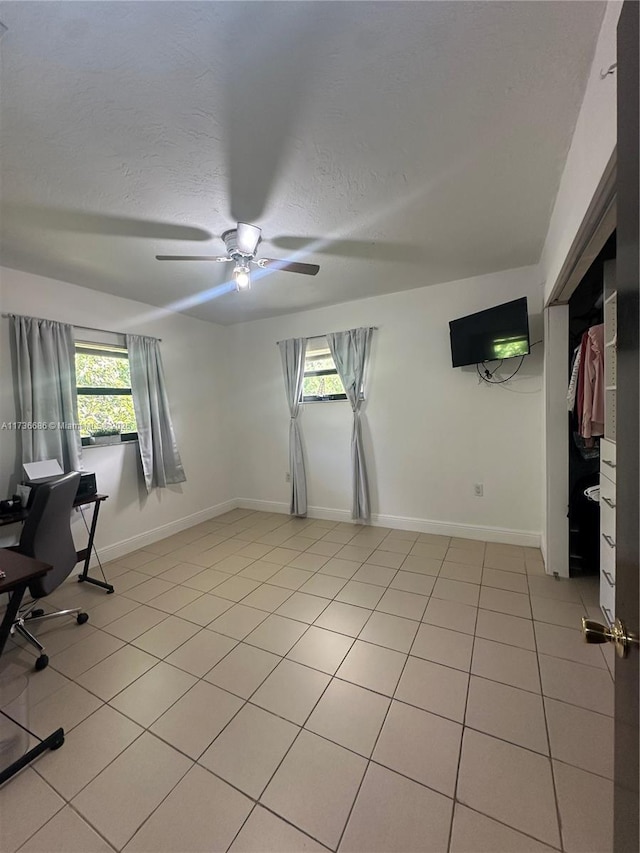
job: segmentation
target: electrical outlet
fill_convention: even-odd
[[[291,477],[289,472],[286,472],[285,475],[285,482],[289,483],[291,481]]]
[[[475,484],[474,485],[474,495],[478,497],[483,497],[483,484],[481,483],[477,483]]]

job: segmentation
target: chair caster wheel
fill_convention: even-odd
[[[84,612],[77,614],[77,624],[81,625],[87,622],[89,618],[88,614]]]
[[[33,618],[37,618],[41,617],[45,615],[45,611],[42,609],[37,609],[32,611],[31,610],[30,617]]]
[[[41,654],[37,659],[35,663],[35,670],[40,671],[47,667],[49,662],[49,657],[45,654]]]

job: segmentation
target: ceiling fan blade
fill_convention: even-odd
[[[303,252],[324,254],[348,258],[359,258],[394,262],[399,261],[418,263],[425,261],[427,257],[425,248],[412,244],[405,244],[400,242],[350,239],[336,239],[317,237],[300,237],[285,235],[281,235],[270,239],[269,243],[277,247],[290,252]]]
[[[320,268],[318,265],[284,260],[266,259],[260,259],[257,263],[260,268],[275,271],[284,271],[314,276],[318,273]]]
[[[189,256],[167,255],[155,255],[156,259],[160,261],[202,261],[225,262],[230,262],[232,259],[225,256]]]
[[[261,238],[261,229],[254,225],[238,221],[236,235],[236,243],[238,250],[244,254],[254,256]]]

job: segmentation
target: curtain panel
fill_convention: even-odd
[[[22,463],[56,458],[65,472],[81,469],[81,443],[77,414],[77,395],[75,365],[75,345],[72,325],[11,314],[10,321],[18,420],[28,426],[20,430]]]
[[[164,373],[159,345],[157,339],[127,334],[126,339],[129,359],[132,395],[137,424],[139,449],[147,492],[155,487],[160,488],[187,481],[185,475],[175,437],[165,385]]]
[[[291,479],[291,492],[290,514],[304,518],[307,513],[307,492],[305,467],[300,428],[298,420],[301,405],[306,347],[306,339],[299,338],[282,341],[278,343],[282,362],[285,385],[285,390],[290,412],[289,443],[289,464]]]
[[[368,477],[362,436],[361,413],[363,383],[370,353],[372,328],[358,328],[348,331],[328,334],[327,339],[337,370],[352,408],[354,416],[351,443],[353,474],[353,493],[352,518],[358,521],[369,522],[371,514]]]

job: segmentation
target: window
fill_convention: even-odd
[[[312,402],[346,400],[347,398],[342,382],[337,372],[326,338],[322,337],[307,340],[303,388],[303,402]]]
[[[137,438],[137,428],[133,404],[128,354],[126,348],[99,343],[77,342],[75,359],[80,431],[83,445],[89,445],[91,437],[113,434],[114,438],[119,434],[121,440],[132,440]]]

